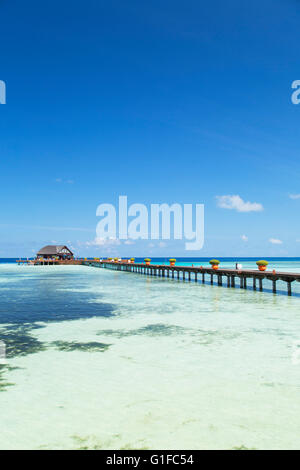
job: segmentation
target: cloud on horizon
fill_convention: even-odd
[[[283,241],[279,239],[271,238],[270,237],[269,241],[271,244],[275,244],[279,245],[283,244]]]
[[[104,238],[97,237],[93,240],[84,242],[78,244],[81,244],[88,247],[93,246],[99,246],[104,247],[113,246],[117,246],[121,244],[120,240],[119,239],[111,238],[104,239]]]
[[[249,202],[244,201],[239,195],[225,195],[221,196],[216,196],[217,200],[217,204],[220,208],[232,210],[236,210],[238,212],[260,212],[264,210],[263,205],[259,203],[253,202],[254,203],[247,201]]]

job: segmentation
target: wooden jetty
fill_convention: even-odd
[[[50,265],[81,265],[83,264],[83,260],[79,259],[63,260],[47,258],[43,259],[25,259],[27,260],[22,259],[18,259],[16,260],[17,264],[22,265],[47,266]]]
[[[118,261],[94,259],[71,259],[39,258],[32,260],[17,260],[17,264],[40,265],[81,265],[105,268],[110,269],[127,272],[137,273],[150,276],[163,277],[187,281],[202,282],[203,284],[207,281],[207,277],[212,286],[216,280],[218,286],[226,286],[230,288],[236,287],[236,279],[240,280],[238,286],[242,289],[247,289],[249,280],[252,284],[253,290],[264,291],[263,280],[270,280],[272,283],[272,290],[275,295],[277,292],[277,281],[282,281],[286,282],[288,295],[292,296],[292,282],[300,282],[300,274],[296,273],[280,272],[275,271],[243,270],[220,268],[216,270],[210,267],[178,266],[148,264],[131,262],[127,259]]]
[[[252,283],[253,290],[263,291],[263,280],[266,279],[272,281],[272,290],[275,295],[277,292],[277,281],[282,281],[286,282],[288,295],[292,296],[292,282],[300,282],[300,274],[294,273],[270,271],[224,269],[220,268],[217,270],[207,267],[178,266],[158,265],[151,264],[149,265],[142,263],[132,263],[127,260],[117,261],[119,262],[104,260],[99,261],[91,260],[83,260],[82,264],[88,266],[101,267],[121,271],[137,273],[150,276],[164,277],[186,281],[200,282],[205,283],[207,275],[212,286],[217,279],[217,285],[222,286],[225,284],[228,288],[232,288],[236,287],[236,279],[239,279],[239,287],[242,289],[247,289],[249,279]]]

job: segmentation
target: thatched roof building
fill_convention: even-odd
[[[61,260],[64,259],[73,259],[74,257],[73,253],[72,252],[67,246],[61,245],[48,245],[39,250],[37,254],[37,258],[42,258],[46,259],[51,258],[56,258]]]

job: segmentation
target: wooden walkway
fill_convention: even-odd
[[[247,289],[249,280],[252,284],[253,290],[263,291],[263,280],[270,280],[272,283],[272,290],[275,295],[277,292],[277,281],[282,281],[286,282],[288,295],[292,295],[292,282],[300,282],[300,274],[296,273],[266,271],[262,272],[258,270],[241,270],[221,268],[217,270],[207,267],[178,266],[146,264],[142,263],[132,263],[127,260],[116,262],[105,260],[100,261],[96,260],[85,260],[81,259],[65,260],[43,259],[45,260],[24,260],[18,259],[17,264],[42,265],[84,265],[111,269],[121,271],[138,273],[150,276],[164,277],[186,281],[192,281],[205,283],[208,278],[212,286],[216,280],[219,286],[225,285],[232,288],[236,287],[236,280],[239,279],[239,287],[243,289]]]
[[[36,259],[32,260],[28,259],[28,260],[19,259],[15,261],[18,263],[16,264],[23,265],[46,266],[51,265],[81,265],[83,264],[83,260],[74,259],[70,260],[66,260],[46,259]]]
[[[272,290],[275,295],[277,292],[277,281],[282,281],[286,282],[288,295],[292,295],[292,282],[300,282],[300,274],[296,273],[280,272],[266,271],[262,272],[258,270],[249,270],[221,269],[215,270],[211,268],[186,266],[152,265],[125,262],[99,261],[87,260],[82,262],[83,265],[106,268],[121,271],[132,272],[152,276],[182,279],[183,281],[206,282],[206,276],[209,276],[209,280],[212,286],[216,279],[219,286],[225,285],[229,288],[236,288],[236,279],[239,279],[240,288],[247,289],[249,279],[252,283],[253,290],[263,291],[263,280],[266,279],[272,281]]]

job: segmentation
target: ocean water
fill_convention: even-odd
[[[0,263],[0,339],[6,343],[8,364],[0,366],[0,383],[1,449],[263,449],[299,449],[300,421],[300,284],[292,285],[296,295],[288,297],[282,284],[279,294],[214,286],[191,283],[81,266],[18,266],[14,263]],[[270,269],[300,272],[300,260],[271,260]],[[243,260],[243,267],[255,267],[254,260]],[[233,260],[222,260],[222,266],[233,266]],[[193,263],[206,265],[202,259]]]

